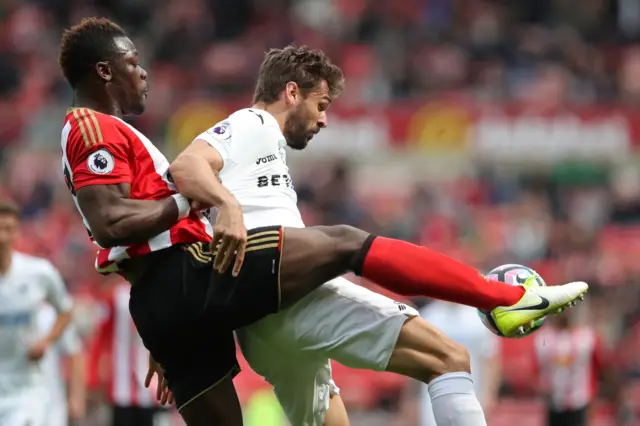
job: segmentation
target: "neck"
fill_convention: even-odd
[[[11,265],[12,259],[12,255],[13,253],[11,249],[7,249],[9,250],[4,250],[0,251],[0,275],[3,275],[7,273]]]
[[[96,96],[87,96],[85,93],[89,92],[89,90],[74,90],[73,106],[77,108],[87,108],[101,113],[115,116],[121,118],[123,115],[122,110],[105,91],[102,95]]]
[[[276,102],[269,104],[262,102],[256,102],[251,108],[256,109],[263,110],[269,113],[275,118],[279,125],[281,131],[284,131],[284,127],[286,120],[286,116],[287,110],[280,102]]]

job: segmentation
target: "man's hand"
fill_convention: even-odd
[[[244,224],[242,209],[234,198],[233,201],[222,205],[218,208],[218,212],[214,227],[214,232],[212,244],[212,249],[216,254],[213,269],[222,274],[226,272],[235,253],[236,257],[232,273],[234,277],[238,276],[244,260],[247,237],[247,231]]]
[[[30,347],[28,351],[28,356],[29,360],[34,361],[40,360],[44,355],[46,351],[49,346],[49,342],[46,340],[42,340],[37,342]]]
[[[154,360],[150,353],[149,356],[149,365],[147,375],[146,374],[144,385],[148,389],[155,374],[158,378],[158,384],[156,392],[156,399],[163,405],[173,403],[173,395],[168,387],[168,383],[164,375],[164,371],[161,365]]]

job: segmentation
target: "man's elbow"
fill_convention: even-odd
[[[178,191],[187,184],[189,176],[189,169],[194,161],[194,156],[188,153],[182,153],[170,164],[169,171],[170,175],[173,182],[177,187]]]
[[[92,226],[92,235],[96,243],[103,248],[110,248],[121,245],[124,236],[120,231],[118,225],[118,218],[114,216],[113,209],[108,209],[103,211],[101,216],[102,222],[97,226]]]

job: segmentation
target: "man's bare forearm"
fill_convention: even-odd
[[[71,320],[71,312],[62,312],[57,315],[55,322],[47,336],[45,338],[47,345],[51,345],[57,342],[60,337],[69,324]]]
[[[160,200],[143,200],[121,199],[116,207],[112,209],[108,225],[109,233],[108,247],[141,243],[169,229],[178,221],[179,213],[177,204],[173,196]]]
[[[172,178],[179,192],[186,197],[199,202],[207,206],[215,207],[219,207],[226,204],[237,204],[235,197],[224,187],[206,159],[196,154],[182,153],[174,162],[170,168]]]

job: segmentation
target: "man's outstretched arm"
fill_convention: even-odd
[[[129,184],[114,184],[110,185],[93,185],[80,188],[77,192],[77,198],[80,209],[88,222],[92,234],[97,243],[103,248],[139,243],[167,230],[189,211],[189,202],[184,196],[177,194],[161,200],[139,200],[129,199]]]

